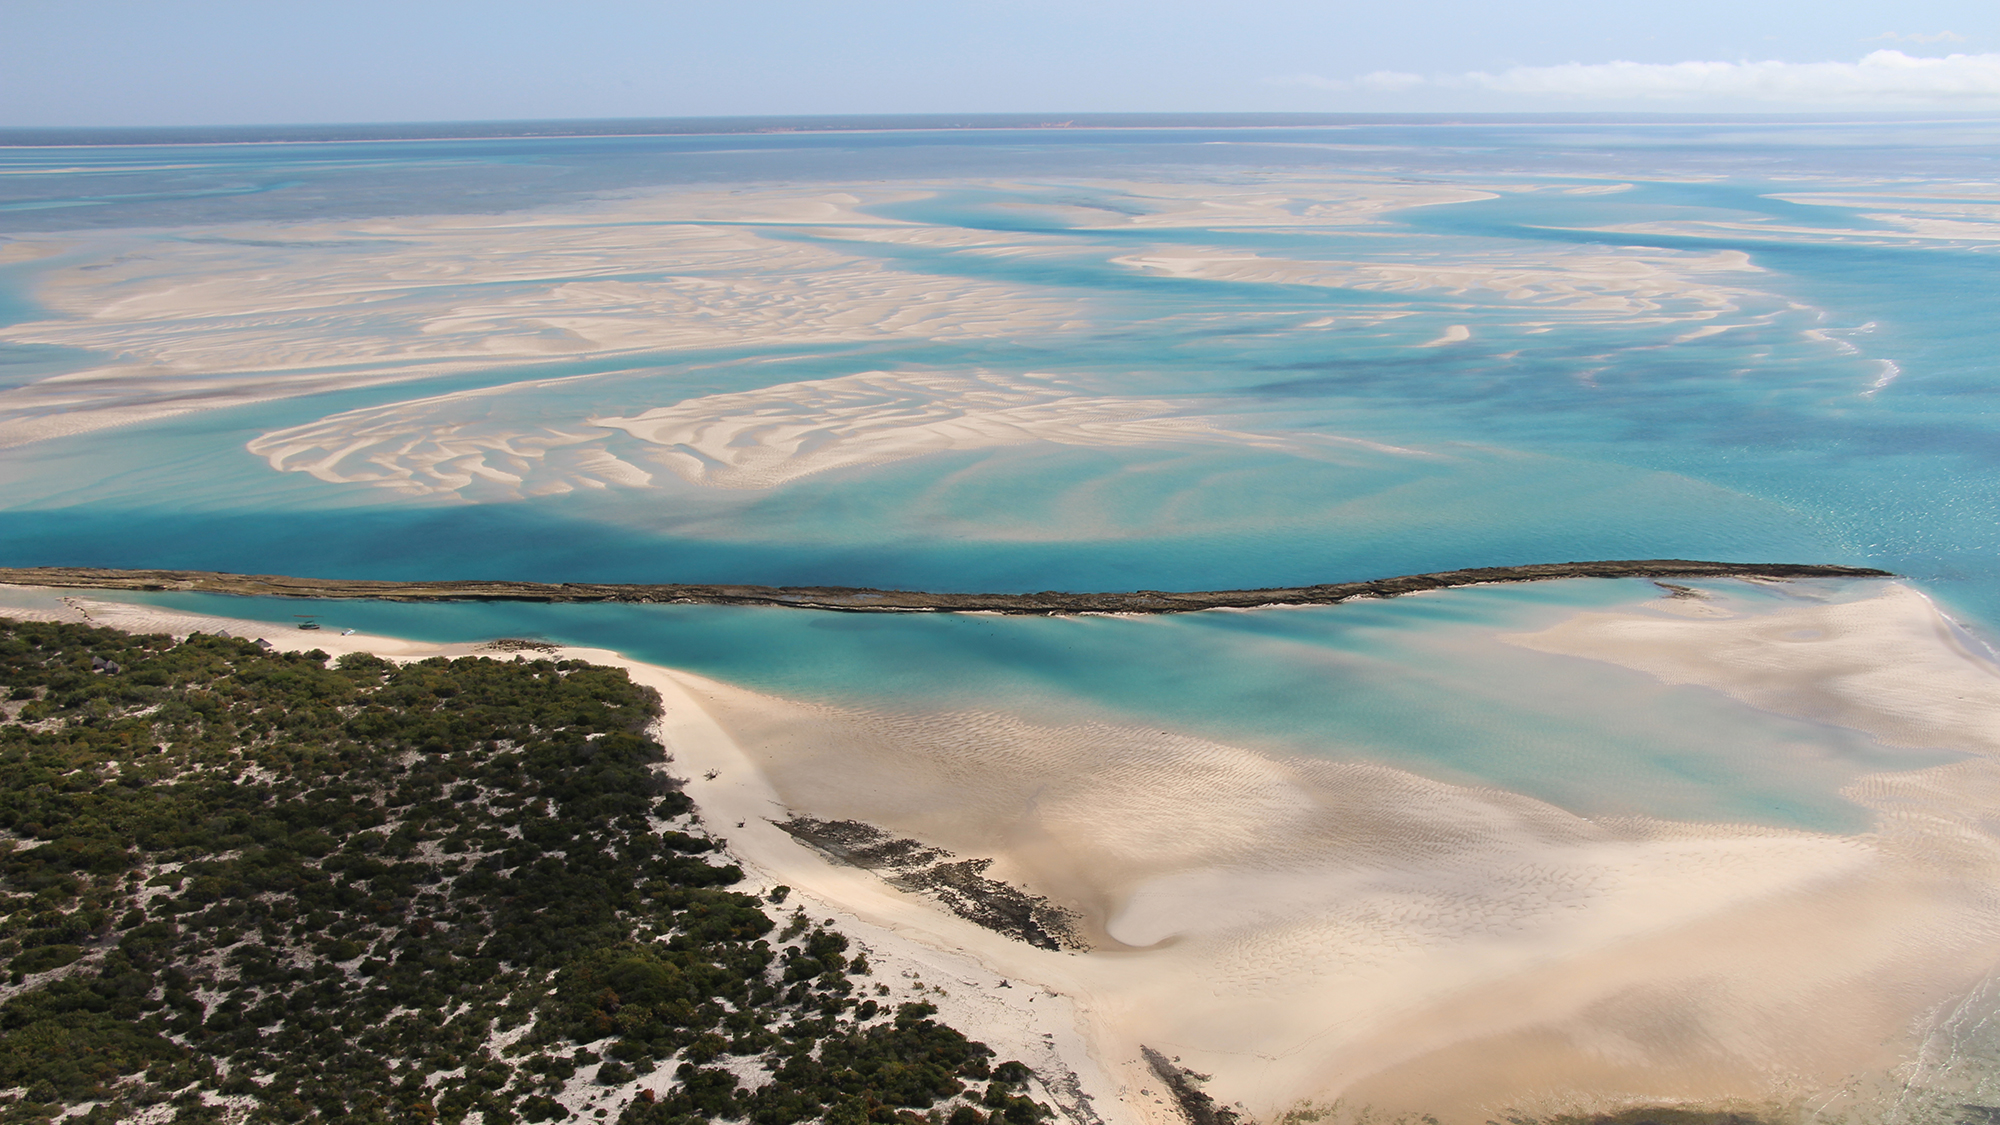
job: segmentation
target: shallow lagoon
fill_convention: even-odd
[[[0,564],[178,567],[350,577],[821,583],[960,590],[1256,587],[1564,559],[1678,557],[1864,564],[1904,573],[1979,636],[2000,633],[1989,249],[2000,239],[1989,121],[1917,123],[1366,123],[1318,129],[892,133],[0,150],[0,460]],[[442,641],[524,636],[605,648],[843,714],[901,717],[914,746],[968,716],[1224,744],[1311,766],[1374,763],[1458,786],[1497,810],[1520,793],[1584,836],[1624,820],[1743,828],[1689,836],[1735,860],[1798,844],[1797,888],[1819,886],[1817,864],[1881,847],[1883,877],[1760,915],[1775,948],[1829,919],[1939,919],[1797,981],[1724,956],[1697,928],[1665,977],[1631,954],[1632,980],[1685,1000],[1714,972],[1776,997],[1616,1020],[1617,1033],[1731,1027],[1791,1051],[1798,1020],[1767,1036],[1751,1016],[1833,1008],[1863,980],[1885,1005],[1948,929],[1967,958],[1983,957],[1984,873],[1959,886],[1929,859],[1945,837],[1895,833],[1978,811],[1984,763],[1926,746],[1891,746],[1801,707],[1760,710],[1717,690],[1506,642],[1588,611],[1657,612],[1661,590],[1644,582],[1565,582],[1306,609],[1149,618],[830,615],[722,607],[332,603],[158,595],[133,602]],[[1975,998],[1957,1012],[1867,1031],[1953,1041],[1939,1102],[1983,1100]],[[1477,931],[1497,867],[1435,872],[1446,904]],[[1710,584],[1732,603],[1780,612],[1855,590]],[[1478,968],[1493,947],[1413,965],[1391,992]],[[1696,869],[1677,901],[1707,908]],[[1541,945],[1491,962],[1539,966]]]
[[[1033,722],[1159,726],[1232,745],[1335,759],[1380,761],[1435,778],[1526,793],[1585,816],[1647,816],[1850,832],[1867,828],[1872,815],[1840,794],[1860,774],[1936,765],[1957,755],[1884,747],[1859,733],[1764,713],[1703,688],[1666,686],[1643,674],[1506,645],[1498,636],[1533,631],[1581,610],[1657,601],[1662,591],[1640,580],[1590,580],[1452,591],[1335,606],[1142,617],[1012,617],[983,614],[847,614],[715,606],[323,602],[194,594],[118,595],[117,599],[206,614],[279,622],[314,613],[325,627],[457,644],[508,636],[601,648],[790,698],[908,713],[1007,712]],[[1713,586],[1760,604],[1785,604],[1787,596],[1722,582]]]
[[[960,589],[1263,585],[1546,559],[1669,555],[1872,563],[1921,577],[1970,616],[2000,621],[1984,321],[1993,286],[1972,218],[1951,237],[1913,237],[1881,193],[1935,208],[1982,168],[1960,124],[1901,132],[1909,179],[1887,187],[1855,170],[1873,160],[1852,127],[1804,126],[1755,134],[1729,129],[1638,127],[1614,144],[1601,127],[1363,128],[1291,135],[1098,133],[1057,138],[954,134],[743,139],[736,157],[683,137],[201,149],[167,172],[148,149],[60,154],[90,173],[4,177],[47,201],[73,189],[92,206],[9,212],[18,238],[56,214],[87,215],[107,255],[127,236],[167,261],[183,246],[215,251],[214,235],[121,233],[118,222],[218,221],[237,212],[157,210],[175,182],[250,176],[271,222],[300,222],[341,182],[405,175],[428,186],[399,205],[448,211],[529,203],[519,175],[573,176],[572,191],[721,177],[755,167],[798,181],[864,165],[933,185],[1014,168],[1011,182],[861,207],[863,214],[1000,239],[998,248],[878,242],[811,222],[754,224],[775,242],[828,248],[896,275],[999,286],[1073,305],[1079,323],[948,340],[920,335],[829,346],[777,333],[757,345],[470,362],[451,374],[168,418],[0,451],[5,562],[106,562],[311,573],[830,582]],[[1208,442],[1175,449],[1015,445],[818,473],[771,493],[719,493],[663,477],[653,489],[526,498],[469,512],[452,497],[409,497],[272,470],[243,448],[258,436],[347,411],[538,379],[563,385],[511,395],[510,417],[552,425],[777,385],[893,369],[1050,374],[1085,396],[1146,395],[1213,424],[1288,441],[1353,438],[1427,453],[1354,462]],[[1158,220],[1165,202],[1143,179],[1168,174],[1181,189],[1258,187],[1310,199],[1320,181],[1404,179],[1493,197],[1385,211],[1366,224]],[[1638,311],[1587,309],[1604,284],[1562,297],[1586,258],[1689,263],[1719,252],[1746,254],[1751,271],[1687,275]],[[1119,259],[1198,251],[1293,262],[1270,277],[1172,275]],[[104,361],[92,348],[20,341],[9,352],[37,374]],[[441,308],[547,288],[534,276],[433,287]],[[1522,292],[1394,274],[1462,262],[1525,278]],[[258,255],[375,254],[359,218],[345,248],[253,246]],[[64,257],[6,268],[17,294],[85,258]],[[44,149],[0,153],[0,170],[47,171]],[[369,314],[326,329],[350,335],[404,330]],[[94,175],[161,189],[93,195]],[[1656,178],[1625,191],[1569,194],[1633,183],[1640,152]],[[1725,287],[1732,310],[1701,305],[1700,291]],[[1467,326],[1465,342],[1426,349],[1453,324]],[[1799,204],[1802,192],[1877,192]]]
[[[522,242],[523,266],[489,276],[472,260],[319,321],[221,323],[194,337],[211,344],[278,331],[355,357],[280,375],[425,369],[402,339],[472,305],[533,310],[555,284],[665,286],[719,268],[754,290],[762,275],[725,257],[633,263],[614,250],[675,217],[618,210],[662,187],[790,200],[866,168],[889,188],[831,216],[710,202],[688,230],[745,233],[794,269],[834,269],[824,287],[915,279],[1060,303],[1069,322],[928,323],[915,333],[837,341],[782,331],[733,343],[467,361],[423,377],[206,410],[0,449],[0,563],[210,568],[354,577],[822,583],[958,590],[1241,588],[1572,558],[1675,557],[1867,563],[1912,575],[1978,629],[2000,625],[1991,398],[1979,312],[1993,297],[1982,203],[1966,203],[1986,124],[1897,125],[1894,153],[1868,125],[1374,125],[1281,131],[924,132],[803,136],[604,138],[0,151],[16,246],[69,221],[57,257],[5,266],[7,323],[78,323],[28,295],[90,262],[162,261],[106,292],[142,296],[210,274],[360,262],[407,273],[396,246],[453,223],[508,224],[509,208],[546,207],[591,248]],[[1258,747],[1376,758],[1532,793],[1570,808],[1851,829],[1863,822],[1838,792],[1844,770],[1882,767],[1861,743],[1611,670],[1472,643],[1473,626],[1631,594],[1572,584],[1316,611],[1131,621],[887,620],[693,608],[337,606],[364,629],[446,640],[522,632],[599,645],[784,694],[896,706],[994,706],[1161,722]],[[678,403],[823,430],[790,454],[752,424],[702,455],[775,447],[800,467],[777,488],[719,488],[657,470],[642,445],[604,447],[652,471],[647,487],[562,488],[546,438]],[[986,425],[951,397],[968,371],[1030,399],[1136,404],[1178,430],[898,449],[913,410]],[[406,452],[477,421],[489,454],[536,438],[515,493],[381,488],[384,472],[417,473]],[[816,419],[813,395],[870,371],[913,372],[934,381],[841,427]],[[245,446],[312,425],[377,442],[331,468],[282,472]],[[108,353],[27,336],[0,345],[30,376],[104,363]],[[878,443],[872,464],[799,461],[841,441]],[[1823,763],[1754,769],[1813,742],[1835,747]],[[1943,205],[1959,224],[1943,237],[1920,225]],[[362,181],[396,190],[326,208]],[[1892,185],[1861,171],[1888,159],[1905,175]],[[1764,754],[1716,751],[1746,739]]]

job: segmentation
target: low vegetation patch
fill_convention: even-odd
[[[781,929],[704,832],[648,730],[658,699],[616,669],[526,655],[395,664],[374,657],[271,653],[229,637],[134,636],[80,625],[0,623],[0,1122],[79,1120],[361,1122],[613,1120],[640,1125],[705,1121],[1032,1125],[1050,1112],[1024,1095],[1029,1072],[937,1021],[927,1004],[883,1005],[842,936],[794,912]]]

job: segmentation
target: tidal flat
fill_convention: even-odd
[[[1658,574],[1167,615],[818,614],[757,605],[475,604],[7,588],[5,615],[405,659],[467,655],[497,639],[618,666],[663,701],[650,735],[675,757],[700,816],[759,891],[784,884],[958,1028],[1033,1069],[1029,1093],[1078,1125],[1199,1119],[1587,1120],[1650,1112],[1818,1122],[1950,1123],[1996,1101],[1993,747],[2000,584],[1987,253],[2000,232],[1981,125],[1899,125],[1897,148],[1856,123],[1354,123],[1338,126],[758,135],[0,149],[0,567],[226,572],[328,581],[662,584],[1070,598],[1092,591],[1270,591],[1587,558],[1811,563],[1897,577]],[[1037,945],[987,924],[1010,901],[1066,935]],[[667,1053],[648,1076],[667,1095],[684,1056]],[[772,1073],[741,1065],[746,1100]]]

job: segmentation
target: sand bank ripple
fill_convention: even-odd
[[[100,366],[0,392],[0,446],[180,413],[550,358],[785,342],[790,345],[896,339],[963,340],[1057,333],[1088,318],[1087,301],[1003,282],[930,276],[828,243],[785,238],[782,228],[837,222],[845,229],[884,222],[854,212],[857,197],[835,190],[666,193],[582,207],[504,216],[415,217],[336,227],[249,225],[93,239],[67,248],[73,263],[45,274],[35,297],[56,316],[0,328],[0,341],[84,349],[117,358]],[[9,248],[16,258],[37,253],[36,244]]]
[[[1222,444],[1310,455],[1342,449],[1415,456],[1414,450],[1328,435],[1260,435],[1226,427],[1219,419],[1190,413],[1187,401],[1090,394],[1051,375],[880,370],[701,397],[627,413],[580,412],[551,418],[550,392],[563,389],[553,382],[531,382],[350,411],[260,436],[247,447],[278,470],[305,472],[329,482],[371,484],[414,495],[448,495],[471,500],[506,499],[592,488],[648,486],[663,471],[696,485],[735,490],[771,489],[808,475],[935,454],[1041,443],[1091,447],[1170,447]]]
[[[1747,302],[1763,296],[1727,276],[1763,272],[1741,251],[1702,253],[1662,251],[1589,253],[1559,250],[1476,254],[1427,252],[1421,245],[1389,259],[1308,260],[1198,246],[1161,246],[1114,259],[1118,264],[1147,273],[1220,281],[1325,287],[1396,293],[1433,293],[1486,300],[1590,322],[1641,324],[1710,319],[1740,311]]]

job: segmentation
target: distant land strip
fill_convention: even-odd
[[[1026,615],[1097,613],[1154,614],[1232,608],[1335,604],[1354,598],[1381,598],[1454,587],[1578,578],[1741,579],[1864,578],[1895,577],[1891,572],[1871,568],[1806,564],[1752,564],[1681,560],[1613,560],[1478,568],[1331,584],[1244,590],[1170,592],[1149,590],[1105,593],[939,593],[840,587],[774,587],[750,585],[548,583],[460,580],[432,582],[303,578],[196,571],[56,567],[0,568],[0,584],[104,590],[194,592],[299,598],[428,601],[604,602],[768,606],[851,612],[984,612]]]

